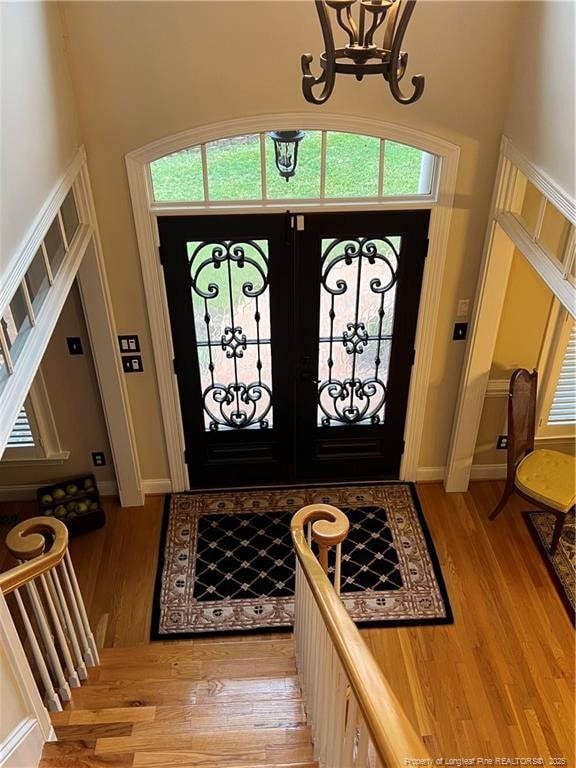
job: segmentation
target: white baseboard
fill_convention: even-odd
[[[506,477],[506,463],[501,464],[488,464],[484,465],[478,464],[472,466],[470,480],[478,480],[501,479]],[[445,467],[440,466],[438,467],[420,467],[417,471],[416,482],[443,482],[445,474]]]
[[[507,471],[507,467],[505,463],[503,464],[499,464],[473,465],[471,469],[470,480],[479,480],[502,479],[506,477]]]
[[[142,480],[142,489],[145,495],[153,495],[171,493],[172,491],[172,484],[170,478],[161,478],[155,479]]]
[[[0,768],[35,768],[39,763],[41,758],[44,740],[38,721],[33,717],[27,717],[16,726],[0,744]]]
[[[416,482],[434,482],[443,481],[445,473],[445,466],[440,466],[438,467],[418,467],[416,475]]]
[[[6,486],[0,488],[0,501],[17,501],[36,500],[37,490],[40,486],[49,483],[32,484],[26,484]],[[172,484],[169,478],[157,478],[155,479],[142,480],[142,489],[145,495],[154,495],[172,493]],[[97,486],[101,496],[116,496],[119,492],[115,481],[97,481]]]
[[[20,501],[35,500],[37,495],[37,490],[40,486],[51,484],[45,482],[34,484],[35,483],[26,484],[5,486],[0,489],[0,501]],[[97,481],[97,486],[101,496],[109,496],[117,495],[117,485],[115,481]]]

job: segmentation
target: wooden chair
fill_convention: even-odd
[[[510,379],[508,411],[507,476],[503,495],[489,519],[493,520],[503,509],[513,491],[545,511],[555,515],[556,521],[549,551],[552,556],[557,548],[567,514],[574,512],[576,501],[576,462],[574,457],[559,452],[546,449],[534,449],[537,381],[537,371],[530,372],[525,369],[516,369]]]

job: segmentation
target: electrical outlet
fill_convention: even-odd
[[[134,356],[122,356],[122,363],[123,369],[125,373],[139,372],[143,371],[142,359],[140,355],[136,355]]]
[[[106,465],[106,460],[104,452],[92,452],[91,454],[92,458],[92,462],[95,467],[101,467]]]
[[[68,350],[70,355],[83,355],[83,349],[80,337],[67,337],[66,339]]]
[[[119,335],[118,338],[119,346],[121,354],[132,354],[140,351],[139,337],[136,335]]]
[[[506,450],[508,446],[508,436],[506,435],[499,435],[497,441],[497,443],[496,448],[500,450]]]
[[[454,323],[453,340],[465,340],[467,335],[468,323],[466,322]]]

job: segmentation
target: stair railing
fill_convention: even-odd
[[[338,508],[325,504],[312,504],[299,510],[292,518],[291,531],[297,557],[296,572],[294,638],[297,665],[307,715],[312,732],[316,758],[322,768],[392,768],[412,764],[431,764],[429,753],[413,727],[339,597],[340,581],[340,550],[349,528],[348,518]],[[333,585],[328,578],[328,550],[336,545]],[[319,548],[318,560],[311,547],[312,539]]]
[[[62,702],[71,700],[71,689],[78,687],[87,677],[86,667],[98,665],[100,659],[68,549],[68,530],[60,520],[46,517],[36,517],[21,522],[10,531],[6,538],[6,545],[10,553],[19,561],[19,565],[0,574],[0,590],[5,596],[13,593],[37,672],[44,689],[47,706],[50,711],[62,711]]]

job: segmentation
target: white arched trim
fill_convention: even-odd
[[[195,145],[238,135],[290,129],[341,131],[369,135],[412,146],[438,157],[434,194],[399,198],[338,202],[320,201],[312,205],[290,201],[289,206],[292,212],[318,210],[379,210],[430,207],[429,247],[424,274],[416,336],[416,354],[411,381],[405,430],[405,448],[400,473],[402,480],[416,480],[433,350],[442,283],[460,148],[456,145],[421,131],[396,124],[349,116],[324,114],[319,117],[311,112],[254,116],[199,127],[155,141],[128,154],[126,161],[149,317],[170,471],[172,491],[186,490],[189,484],[184,457],[184,441],[176,379],[173,369],[173,353],[166,292],[159,258],[156,217],[168,213],[186,215],[213,212],[262,212],[286,209],[287,201],[272,201],[212,206],[208,204],[155,204],[148,164],[161,157]]]

